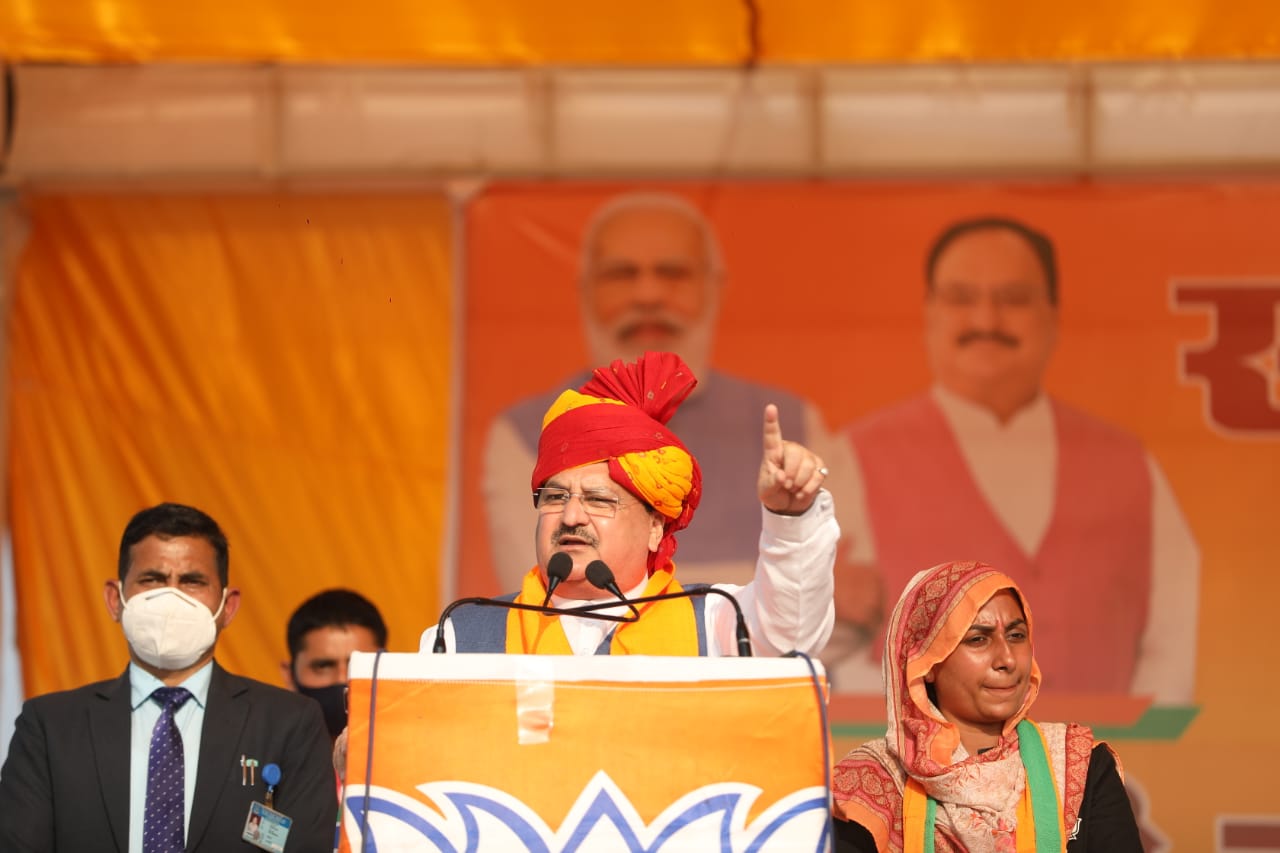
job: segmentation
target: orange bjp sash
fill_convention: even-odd
[[[1016,810],[1016,828],[1015,837],[1016,853],[1062,853],[1065,837],[1060,788],[1047,757],[1048,746],[1041,728],[1028,719],[1018,724],[1020,751],[1028,777]],[[903,793],[903,853],[934,853],[932,805],[922,783],[913,778],[907,778]],[[1034,738],[1034,744],[1025,743],[1028,738]],[[1037,802],[1042,806],[1038,811],[1034,806]]]
[[[668,656],[698,656],[698,633],[693,606],[688,598],[639,604],[640,617],[636,622],[619,623],[610,640],[610,654],[637,654]],[[573,654],[559,617],[529,611],[512,610],[507,617],[506,653],[527,654]],[[642,596],[679,592],[683,589],[673,575],[674,565],[669,564],[667,568],[655,570],[644,588]],[[536,566],[524,578],[522,588],[515,601],[522,603],[542,604],[546,591],[540,569]]]

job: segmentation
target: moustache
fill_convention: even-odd
[[[667,316],[659,314],[660,315],[648,315],[628,316],[615,325],[615,336],[622,341],[627,341],[634,337],[642,328],[656,327],[666,334],[676,336],[684,333],[685,329],[683,324]]]
[[[957,339],[957,343],[961,346],[966,346],[975,342],[988,341],[1002,345],[1008,348],[1015,348],[1019,346],[1020,342],[1017,338],[998,330],[970,330],[960,335]]]
[[[557,547],[564,538],[573,537],[581,540],[591,547],[598,547],[598,543],[588,528],[584,526],[573,527],[559,526],[552,536],[552,545]]]

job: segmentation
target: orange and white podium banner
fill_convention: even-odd
[[[348,851],[646,851],[826,850],[829,844],[826,731],[822,711],[826,696],[825,674],[800,659],[616,657],[356,653],[351,662],[349,735],[340,849]]]

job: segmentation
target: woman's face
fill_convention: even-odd
[[[1030,683],[1032,652],[1029,631],[1019,600],[1011,590],[1003,590],[991,598],[980,610],[957,648],[943,661],[935,666],[925,678],[936,690],[938,708],[944,717],[960,729],[962,741],[971,752],[971,741],[990,746],[998,741],[1005,722],[1021,708]]]

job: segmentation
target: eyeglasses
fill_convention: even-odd
[[[573,497],[579,498],[586,513],[592,517],[613,518],[622,504],[620,499],[604,492],[573,493],[566,489],[554,487],[543,487],[533,491],[534,503],[539,512],[545,514],[556,513],[564,511]]]
[[[969,308],[989,300],[996,308],[1005,308],[1016,309],[1029,307],[1039,301],[1041,295],[1033,288],[1014,285],[997,288],[985,293],[976,288],[960,286],[942,287],[932,293],[932,296],[945,306],[951,308]]]

